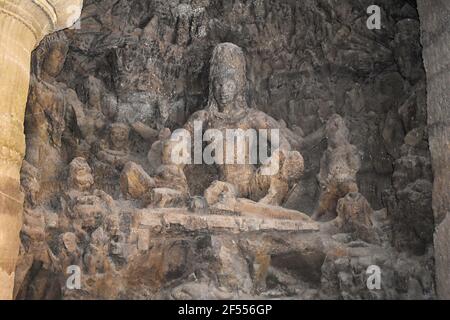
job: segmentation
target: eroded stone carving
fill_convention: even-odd
[[[98,159],[107,163],[120,170],[129,160],[128,158],[129,152],[128,148],[130,128],[126,124],[120,123],[112,123],[109,129],[108,146],[103,148],[97,155]]]
[[[87,143],[92,144],[96,142],[99,135],[107,126],[108,120],[107,116],[113,119],[116,113],[117,102],[115,100],[105,89],[103,83],[98,79],[89,75],[83,82],[82,88],[88,108],[83,108],[78,104],[74,106],[73,114],[74,120],[80,131],[82,137]]]
[[[42,46],[40,46],[35,55],[35,60],[40,62],[35,65],[36,72],[31,78],[29,98],[27,103],[26,116],[28,121],[25,129],[27,148],[26,160],[32,165],[37,168],[41,168],[40,173],[41,177],[47,181],[40,181],[45,187],[45,192],[51,191],[52,186],[56,187],[55,183],[62,171],[60,169],[63,164],[62,156],[59,150],[62,146],[63,135],[66,128],[66,110],[71,107],[73,100],[65,98],[68,96],[73,96],[70,89],[55,79],[60,73],[66,60],[68,48],[66,35],[62,34],[53,34],[43,40]],[[49,162],[56,164],[51,166],[47,165]]]
[[[13,293],[14,275],[19,246],[19,231],[22,223],[21,219],[23,203],[23,197],[20,191],[20,167],[25,151],[25,138],[23,132],[24,111],[30,79],[30,68],[31,52],[39,43],[45,35],[72,25],[81,13],[82,0],[56,1],[57,0],[13,1],[8,0],[0,2],[0,19],[3,27],[0,33],[0,41],[2,45],[0,52],[0,72],[2,76],[0,82],[1,91],[0,116],[1,120],[7,120],[2,131],[5,136],[1,138],[0,171],[2,175],[0,189],[0,299],[10,299]],[[59,71],[52,66],[58,66],[58,58],[53,56],[45,62],[47,72]],[[71,5],[77,12],[68,14],[66,10]],[[54,140],[58,140],[58,130],[55,130]]]
[[[318,207],[312,217],[317,220],[329,220],[336,217],[336,206],[339,199],[351,192],[358,192],[358,187],[356,181],[356,175],[361,165],[359,154],[355,146],[350,144],[349,139],[349,132],[343,119],[339,115],[335,114],[328,120],[326,128],[328,143],[328,148],[325,152],[321,160],[320,171],[318,178],[322,190],[319,201]]]
[[[121,174],[120,180],[121,190],[124,195],[130,197],[134,199],[142,199],[150,190],[156,186],[154,179],[149,176],[141,166],[133,162],[128,162],[125,166]]]
[[[203,124],[203,130],[211,129],[220,130],[225,138],[227,129],[241,130],[254,129],[280,130],[280,138],[278,150],[273,150],[273,158],[268,160],[268,165],[278,157],[283,166],[280,173],[274,177],[263,177],[254,165],[250,164],[249,149],[253,147],[246,139],[245,146],[239,146],[238,152],[234,153],[235,158],[240,151],[246,155],[245,164],[226,164],[218,166],[221,180],[230,183],[235,186],[239,196],[244,197],[250,197],[258,201],[269,204],[280,205],[289,190],[289,185],[300,177],[303,171],[303,158],[298,152],[294,153],[288,140],[285,136],[285,132],[293,133],[265,113],[249,107],[245,97],[247,85],[246,72],[246,62],[242,49],[232,43],[224,43],[216,46],[211,60],[210,75],[210,88],[208,104],[207,108],[193,114],[184,127],[194,136],[194,124],[197,120]],[[267,134],[270,141],[271,135]]]
[[[183,170],[184,166],[173,162],[171,155],[173,149],[174,143],[170,138],[171,133],[169,129],[165,128],[158,135],[159,139],[153,143],[148,155],[148,159],[154,174],[153,177],[149,176],[142,167],[132,162],[128,162],[121,174],[121,183],[122,193],[135,199],[142,200],[143,204],[159,207],[171,207],[186,206],[189,194],[189,190],[186,177]],[[142,124],[136,124],[132,127],[148,141],[154,132],[149,128]]]
[[[300,153],[296,151],[291,151],[286,154],[285,153],[276,151],[272,157],[278,157],[276,161],[280,166],[279,172],[275,175],[264,175],[260,172],[264,169],[264,165],[256,171],[250,182],[250,198],[264,204],[273,205],[281,205],[285,199],[286,196],[293,186],[294,183],[298,182],[302,175],[304,170],[304,160]]]
[[[364,154],[358,182],[360,191],[372,203],[376,192],[391,180],[393,159],[378,154],[384,148],[379,125],[399,122],[385,121],[387,109],[394,111],[403,98],[395,96],[408,81],[391,71],[395,63],[390,44],[382,39],[395,39],[390,27],[376,41],[359,28],[357,33],[345,26],[354,16],[339,13],[339,22],[334,18],[322,20],[316,1],[275,5],[262,1],[225,3],[198,1],[101,1],[91,2],[85,13],[96,17],[79,32],[69,32],[71,44],[70,59],[58,79],[74,89],[65,94],[70,100],[66,106],[66,131],[63,136],[64,169],[71,160],[82,155],[92,167],[96,187],[77,192],[78,200],[70,203],[49,198],[45,203],[38,197],[41,213],[28,211],[22,240],[25,251],[35,253],[34,257],[23,255],[24,262],[20,264],[21,297],[94,298],[106,299],[191,298],[287,298],[313,299],[330,297],[338,299],[431,297],[433,288],[429,253],[420,257],[401,256],[385,239],[389,232],[384,230],[381,244],[364,237],[365,232],[379,227],[379,216],[389,228],[389,219],[381,209],[372,215],[373,228],[365,219],[371,212],[361,197],[351,198],[352,192],[337,201],[336,213],[347,223],[339,224],[339,217],[330,223],[337,228],[330,230],[295,210],[301,208],[310,213],[317,202],[315,177],[325,146],[323,125],[335,111],[346,120],[352,133],[352,141]],[[267,179],[258,174],[261,168],[255,165],[245,194],[239,192],[237,186],[222,177],[225,170],[206,165],[196,170],[174,166],[168,157],[170,130],[184,124],[187,117],[207,100],[208,76],[210,48],[223,40],[225,34],[246,51],[248,70],[244,82],[249,84],[248,109],[254,105],[276,118],[273,127],[279,129],[292,148],[305,157],[302,169],[298,170],[303,159],[293,152],[292,165],[284,165],[285,152],[273,152],[281,160],[278,174]],[[131,127],[125,169],[95,158],[99,151],[115,149],[107,136],[109,124],[121,122]],[[81,266],[83,275],[82,291],[67,291],[62,276],[69,262]],[[370,264],[381,264],[384,274],[382,291],[369,292],[362,276]],[[110,232],[99,212],[111,213],[114,204],[118,208],[120,233]],[[290,194],[297,202],[285,209],[285,191],[297,182],[303,170],[304,193]],[[217,90],[217,95],[233,96],[233,85],[225,83],[237,76],[226,74],[230,64],[225,69],[224,89]],[[232,115],[213,121],[213,127],[204,122],[204,128],[228,128],[222,123],[230,119],[229,129],[238,123]],[[384,136],[392,154],[402,135],[388,130]],[[393,10],[386,6],[389,16],[398,21],[411,9]],[[322,22],[340,28],[336,34],[322,33]],[[24,182],[32,191],[33,170],[24,170]],[[53,194],[67,198],[66,181],[60,179],[62,191]],[[110,205],[95,188],[107,192],[113,199]],[[355,80],[354,72],[370,75],[367,81]],[[306,197],[313,204],[307,208],[299,205]],[[43,258],[37,252],[49,252],[54,260]],[[416,144],[412,135],[407,138],[409,148]],[[204,109],[205,119],[210,120],[210,109]],[[405,28],[399,28],[399,39],[405,35]],[[296,21],[296,32],[292,34],[292,21]],[[254,127],[242,120],[244,129]],[[236,168],[228,167],[230,178]],[[187,201],[178,203],[180,193]],[[411,121],[406,113],[400,120]],[[147,23],[149,9],[153,18]],[[342,4],[354,7],[348,0]],[[345,47],[349,40],[353,47]]]
[[[69,174],[68,183],[69,189],[78,192],[83,192],[90,191],[94,183],[94,179],[92,175],[92,171],[90,167],[84,158],[76,158],[70,163],[69,170]]]
[[[99,190],[92,190],[94,181],[89,164],[82,158],[76,158],[70,163],[69,170],[68,184],[69,188],[62,202],[65,209],[66,219],[69,218],[71,223],[65,227],[73,232],[77,239],[81,240],[86,239],[92,239],[85,261],[88,272],[95,273],[97,269],[93,264],[93,255],[99,261],[106,263],[107,259],[105,260],[107,253],[105,248],[112,249],[110,245],[111,237],[118,236],[119,228],[119,222],[118,209],[113,199],[103,191]]]
[[[368,242],[377,242],[377,237],[374,228],[372,219],[373,211],[365,197],[359,193],[351,192],[339,200],[337,205],[338,225],[341,231],[345,233],[352,233],[356,239],[361,239]]]
[[[184,165],[175,163],[172,158],[172,151],[174,148],[175,143],[169,138],[169,130],[165,129],[160,134],[160,140],[155,143],[152,147],[150,154],[155,146],[157,150],[161,150],[160,157],[160,161],[161,165],[156,169],[155,176],[156,185],[161,188],[169,188],[177,191],[185,197],[189,195],[189,189],[186,177],[184,171]],[[151,156],[149,153],[149,160]]]

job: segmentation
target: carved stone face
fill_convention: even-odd
[[[120,151],[126,150],[129,138],[129,127],[124,124],[117,123],[112,125],[110,131],[110,137],[111,147],[113,150]]]
[[[43,65],[43,69],[45,73],[52,77],[54,77],[58,76],[62,69],[64,65],[66,58],[66,50],[62,47],[58,45],[54,45],[50,50],[45,59]]]
[[[214,96],[218,104],[219,111],[223,111],[224,107],[235,101],[238,94],[237,85],[235,81],[229,77],[220,77],[215,80],[213,84],[214,88],[213,87]]]
[[[232,113],[237,110],[247,108],[245,97],[246,86],[247,82],[246,75],[246,61],[242,49],[235,45],[230,43],[222,43],[215,47],[211,61],[210,68],[210,84],[209,107],[220,112],[228,111]]]
[[[70,163],[69,176],[69,184],[71,188],[81,191],[86,191],[90,189],[94,183],[94,179],[92,175],[92,172],[90,167],[84,158],[76,158]]]

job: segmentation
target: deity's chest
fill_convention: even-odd
[[[235,121],[220,119],[212,119],[208,124],[206,130],[211,129],[221,131],[222,139],[219,143],[223,151],[223,164],[218,166],[221,174],[221,179],[236,186],[240,195],[244,196],[248,194],[248,187],[255,170],[250,155],[257,142],[256,131],[251,130],[249,123],[245,118]]]
[[[246,130],[250,129],[250,123],[247,116],[237,119],[233,118],[221,117],[213,117],[209,119],[206,130],[207,129],[215,129],[223,131],[228,130],[238,130],[236,129]]]
[[[206,131],[211,130],[219,131],[221,134],[221,139],[216,139],[215,143],[223,149],[224,159],[224,164],[229,164],[250,165],[250,152],[254,146],[256,149],[257,139],[257,132],[251,128],[248,121],[244,118],[236,120],[216,118],[209,121]],[[215,138],[218,136],[214,133]],[[229,161],[233,158],[232,162]],[[243,162],[242,159],[246,159]]]

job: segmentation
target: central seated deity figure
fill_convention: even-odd
[[[210,88],[208,104],[206,108],[195,113],[190,117],[184,127],[194,139],[198,138],[197,124],[202,123],[202,130],[201,135],[209,130],[220,132],[223,137],[227,137],[227,132],[239,130],[243,133],[250,129],[257,131],[265,130],[271,155],[265,163],[261,163],[259,158],[257,165],[249,160],[249,148],[261,148],[261,141],[256,141],[257,145],[252,144],[249,139],[244,138],[244,145],[238,146],[232,153],[236,159],[244,153],[245,163],[224,161],[218,164],[219,177],[221,181],[231,184],[236,189],[238,197],[245,198],[271,205],[281,205],[293,183],[300,178],[303,173],[304,167],[303,158],[299,152],[291,150],[291,145],[288,138],[296,135],[269,115],[256,109],[249,107],[246,98],[247,85],[245,56],[241,48],[231,43],[223,43],[216,46],[213,53],[210,66]],[[271,165],[273,161],[277,161],[278,169],[271,175],[263,174],[264,169]],[[273,141],[272,131],[278,131],[277,141]],[[228,157],[229,150],[223,149],[223,157]]]

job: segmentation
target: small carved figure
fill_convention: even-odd
[[[154,142],[148,154],[148,159],[153,173],[153,177],[149,176],[142,167],[132,162],[127,163],[121,175],[121,181],[122,193],[126,196],[130,196],[135,199],[139,199],[148,204],[160,207],[175,206],[181,206],[185,205],[189,195],[189,190],[187,180],[183,170],[183,165],[175,164],[172,160],[171,154],[174,147],[174,143],[170,138],[172,133],[167,127],[159,132],[159,140]],[[142,124],[134,124],[133,129],[141,135],[145,140],[149,141],[154,133],[151,129]]]
[[[128,147],[129,143],[129,135],[130,129],[126,124],[120,123],[113,123],[110,127],[109,136],[108,147],[104,147],[97,155],[100,160],[105,162],[117,168],[122,168],[128,161],[129,151]]]
[[[80,192],[84,192],[89,191],[92,187],[94,183],[94,179],[92,175],[92,171],[89,165],[84,158],[76,158],[70,163],[69,170],[69,175],[68,182],[69,190],[74,190]]]
[[[153,172],[151,173],[156,173],[156,170],[162,165],[163,145],[165,140],[166,142],[169,138],[170,140],[171,133],[170,129],[166,128],[165,128],[161,130],[157,136],[158,140],[153,143],[148,153],[147,157],[150,167],[151,168]]]
[[[338,201],[337,210],[338,216],[337,220],[338,226],[341,232],[352,233],[356,239],[360,239],[369,242],[374,242],[378,241],[372,221],[373,211],[370,205],[364,196],[356,192],[349,193]]]
[[[65,201],[67,204],[67,213],[72,219],[73,226],[79,234],[86,237],[87,232],[91,232],[102,226],[113,235],[118,232],[118,212],[113,199],[103,191],[99,190],[92,190],[94,182],[91,169],[89,165],[84,158],[75,158],[70,164],[69,168],[68,187],[66,194]]]
[[[356,180],[356,175],[360,168],[361,164],[359,154],[357,148],[349,142],[349,132],[342,117],[335,114],[328,120],[326,128],[328,143],[328,147],[321,160],[320,172],[318,178],[321,188],[321,194],[318,207],[312,217],[317,220],[330,220],[336,217],[336,208],[338,200],[351,192],[358,192],[358,186]]]
[[[95,143],[100,132],[106,127],[107,119],[103,111],[103,106],[108,104],[108,110],[105,110],[109,117],[114,119],[115,111],[115,106],[117,103],[111,95],[107,94],[101,80],[89,75],[84,82],[83,90],[86,96],[86,108],[76,108],[75,111],[76,122],[83,138],[90,144]]]

